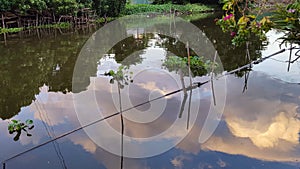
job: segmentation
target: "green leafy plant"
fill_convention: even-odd
[[[24,122],[26,123],[19,121],[21,120],[11,120],[11,122],[9,122],[8,129],[9,133],[12,134],[16,132],[17,133],[15,137],[14,136],[14,141],[20,140],[19,139],[19,138],[21,134],[22,131],[26,132],[26,135],[30,137],[31,136],[32,136],[29,132],[28,134],[28,130],[32,130],[34,127],[33,122],[33,120],[29,120],[29,119]]]
[[[1,28],[0,26],[0,34],[9,33],[14,33],[22,31],[24,28]]]
[[[128,84],[133,82],[131,75],[134,73],[132,72],[128,72],[129,66],[123,66],[123,65],[119,67],[117,71],[111,70],[107,72],[105,72],[104,76],[109,76],[113,77],[110,80],[111,85],[112,83],[113,85],[116,80],[119,84],[121,89],[124,88],[124,85],[128,85]]]
[[[188,75],[188,59],[187,57],[181,58],[183,57],[174,56],[170,56],[165,59],[162,66],[166,68],[170,71],[174,71],[177,73],[180,69],[184,75]],[[209,60],[205,60],[204,57],[195,56],[191,56],[190,59],[190,69],[194,76],[202,76],[207,74],[209,69],[211,68],[213,63]],[[215,63],[216,65],[214,66],[217,66],[217,64]]]

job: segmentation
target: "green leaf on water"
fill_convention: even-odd
[[[15,130],[18,131],[20,131],[22,129],[20,125],[16,125],[18,126],[15,126]]]
[[[20,121],[16,120],[10,120],[14,123],[18,123]]]
[[[9,132],[13,132],[14,130],[14,125],[13,124],[9,124],[8,127]]]
[[[33,120],[28,119],[27,121],[26,119],[26,124],[29,124],[27,125],[32,124],[33,124]]]

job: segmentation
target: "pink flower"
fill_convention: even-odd
[[[297,10],[293,9],[290,9],[286,11],[289,13],[293,13]]]
[[[260,22],[256,22],[256,27],[260,28],[261,27],[261,23]]]
[[[232,16],[233,18],[233,14],[230,14],[226,16],[222,19],[225,21],[231,18]]]
[[[236,32],[232,31],[231,31],[230,35],[233,37],[236,36]]]

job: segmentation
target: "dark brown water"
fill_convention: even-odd
[[[36,146],[81,126],[74,104],[77,95],[95,91],[98,105],[105,115],[113,114],[119,110],[111,96],[117,91],[109,82],[109,78],[101,76],[106,67],[99,63],[111,63],[109,69],[120,63],[124,65],[129,65],[136,77],[129,90],[132,90],[131,102],[135,105],[147,100],[150,94],[161,95],[178,89],[173,80],[159,72],[149,71],[139,76],[138,72],[148,66],[156,66],[161,64],[162,60],[171,55],[186,56],[186,51],[184,43],[175,43],[176,39],[166,37],[157,33],[145,34],[138,39],[135,35],[129,37],[117,44],[110,50],[111,58],[85,61],[94,63],[87,71],[83,71],[83,77],[90,77],[82,81],[82,88],[77,91],[72,91],[73,70],[81,48],[94,31],[86,30],[45,35],[25,37],[8,37],[7,46],[2,43],[0,47],[0,119],[0,161]],[[295,62],[292,66],[290,72],[286,72],[289,53],[285,52],[254,67],[252,72],[239,72],[227,77],[226,98],[224,113],[216,130],[206,142],[199,144],[198,139],[211,105],[212,91],[209,83],[193,91],[192,103],[200,102],[200,108],[192,108],[192,112],[201,112],[193,119],[195,122],[186,138],[173,148],[164,153],[154,157],[137,159],[131,158],[123,158],[123,168],[154,168],[183,168],[187,169],[196,168],[206,169],[211,168],[243,168],[298,169],[300,165],[300,147],[299,143],[300,117],[299,111],[300,97],[300,62]],[[26,168],[30,169],[47,168],[68,168],[73,169],[90,168],[104,168],[115,169],[121,167],[121,157],[112,154],[100,147],[86,134],[85,130],[80,130],[69,135],[14,158],[6,162],[6,168],[11,169]],[[192,21],[209,39],[218,52],[225,71],[229,71],[247,63],[245,46],[235,48],[231,46],[229,36],[223,33],[215,24],[213,19],[217,16],[213,15]],[[146,125],[136,123],[130,119],[130,112],[125,113],[125,135],[137,138],[145,138],[156,135],[165,130],[177,119],[183,98],[182,92],[161,99],[166,103],[166,109],[160,119]],[[250,40],[249,51],[251,59],[267,56],[279,50],[276,38],[281,34],[273,30],[269,35],[269,44],[262,43],[256,39]],[[13,140],[14,135],[9,134],[7,128],[8,122],[13,119],[24,120],[33,119],[35,127],[29,132],[33,135],[29,138],[23,132],[17,142]],[[162,144],[174,140],[186,131],[186,122],[159,140]],[[120,117],[116,116],[106,121],[116,130],[120,130]],[[128,34],[136,29],[127,30],[121,27],[113,33]],[[103,136],[110,136],[110,133],[98,127],[101,123],[95,125]],[[146,104],[138,109],[145,111],[151,106]],[[206,79],[209,77],[196,77],[194,81]],[[85,116],[91,116],[87,105]],[[130,54],[130,63],[125,59]],[[108,146],[115,147],[113,142]],[[163,69],[158,66],[156,70]],[[153,149],[158,148],[154,144]]]

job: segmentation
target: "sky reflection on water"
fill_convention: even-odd
[[[200,145],[198,139],[211,104],[211,93],[210,84],[204,85],[193,93],[193,103],[200,102],[200,108],[194,107],[195,113],[198,109],[199,115],[194,119],[195,123],[187,137],[174,148],[158,156],[140,159],[124,158],[124,168],[136,169],[161,168],[197,168],[201,169],[212,168],[247,168],[298,169],[300,157],[299,132],[300,126],[300,94],[299,85],[285,82],[298,82],[297,69],[292,69],[291,74],[285,72],[285,67],[270,60],[254,67],[254,71],[250,72],[247,90],[243,92],[244,78],[240,78],[235,75],[227,76],[227,92],[225,110],[220,123],[217,129],[209,140]],[[114,102],[111,97],[113,91],[108,78],[95,76],[90,79],[87,90],[75,94],[71,92],[54,92],[46,85],[40,87],[40,91],[30,105],[22,107],[20,112],[12,118],[17,119],[33,119],[35,127],[32,131],[32,137],[21,136],[19,142],[13,142],[13,135],[9,135],[7,131],[8,120],[0,121],[0,141],[0,161],[20,152],[28,149],[81,126],[74,108],[74,95],[78,95],[96,91],[98,104],[102,111],[107,115],[117,112],[118,108],[110,103]],[[106,151],[93,142],[84,131],[81,130],[70,135],[11,160],[6,163],[8,169],[29,168],[104,168],[113,169],[120,168],[120,157]],[[170,126],[177,117],[182,99],[182,92],[163,99],[167,104],[165,114],[158,120],[148,125],[138,124],[130,120],[125,120],[125,135],[138,138],[142,138],[156,135]],[[132,84],[131,90],[138,91],[131,97],[131,101],[136,104],[147,99],[148,95],[155,89],[160,95],[175,90],[178,86],[174,85],[174,81],[167,78],[162,82],[157,74],[152,72],[145,77],[141,77]],[[149,46],[137,55],[145,56],[135,67],[136,71],[146,65],[161,63],[161,59],[167,55],[165,48]],[[161,138],[161,142],[172,142],[186,133],[186,120],[182,120],[174,130]],[[120,130],[119,116],[115,116],[107,121],[116,131]],[[277,48],[271,44],[262,54],[267,55]],[[111,133],[100,129],[100,134],[109,137]],[[112,140],[111,147],[120,144],[119,140]],[[104,73],[99,68],[95,70],[95,75]],[[150,105],[145,105],[139,110],[147,110]],[[202,80],[209,77],[197,77],[195,81]],[[155,53],[156,57],[150,57],[151,53]],[[139,149],[131,151],[142,151]],[[278,56],[283,57],[287,54]]]

